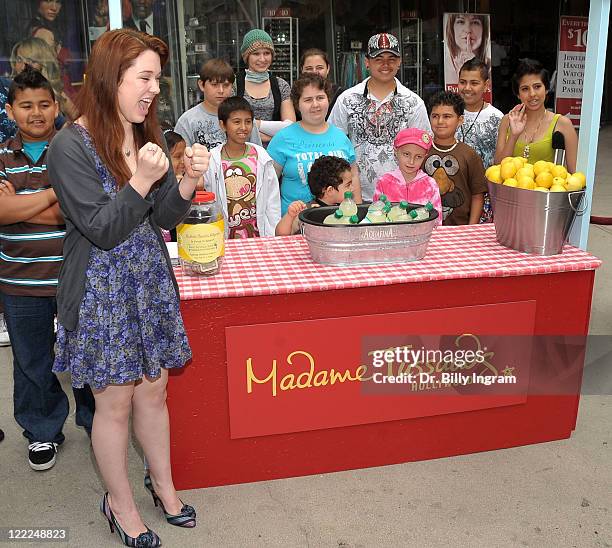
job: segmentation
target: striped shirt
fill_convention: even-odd
[[[26,222],[19,222],[8,225],[0,225],[0,291],[10,295],[29,296],[51,296],[55,295],[62,258],[62,250],[65,231],[64,226],[34,224]],[[15,137],[0,145],[0,178],[10,181],[13,185],[17,195],[25,195],[39,192],[51,188],[47,175],[46,160],[47,147],[36,164],[25,154],[20,132]]]

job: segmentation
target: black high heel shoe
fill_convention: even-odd
[[[165,509],[163,503],[154,490],[150,476],[147,473],[144,478],[144,485],[151,493],[155,507],[160,506],[168,523],[175,526],[187,528],[192,528],[196,526],[196,511],[192,506],[182,503],[183,505],[179,514],[173,515],[168,513]]]
[[[147,531],[140,534],[137,538],[131,537],[125,533],[117,521],[112,511],[108,502],[108,492],[104,495],[100,505],[100,510],[108,521],[111,533],[114,533],[115,528],[121,540],[125,546],[140,548],[154,548],[161,547],[162,545],[160,538],[151,530],[147,527]]]

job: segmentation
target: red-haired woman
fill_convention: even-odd
[[[167,369],[183,366],[191,354],[179,310],[178,291],[160,228],[172,229],[187,212],[199,177],[207,170],[209,153],[201,144],[185,149],[185,174],[179,184],[173,172],[156,115],[159,80],[169,52],[165,43],[157,38],[128,28],[105,33],[97,40],[89,60],[84,85],[76,101],[81,117],[55,137],[48,153],[49,176],[66,220],[64,259],[57,295],[59,324],[54,371],[71,371],[73,386],[91,385],[97,406],[92,429],[92,445],[107,491],[101,502],[101,510],[126,546],[160,546],[159,537],[145,526],[134,503],[127,472],[128,420],[131,411],[134,431],[150,467],[144,482],[172,525],[195,527],[196,510],[179,500],[172,481],[169,454],[169,425],[166,398]]]

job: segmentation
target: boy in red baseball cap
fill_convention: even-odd
[[[410,203],[423,204],[430,202],[439,213],[436,226],[442,224],[442,204],[438,185],[434,179],[420,169],[432,144],[432,138],[427,132],[417,128],[407,128],[400,131],[394,139],[394,151],[399,169],[387,173],[377,180],[373,201],[377,200],[381,194],[385,194],[390,201],[400,201],[404,200]]]

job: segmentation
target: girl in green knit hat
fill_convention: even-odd
[[[236,83],[236,95],[244,97],[252,106],[256,120],[285,120],[296,121],[296,115],[290,97],[290,85],[284,79],[271,74],[270,67],[274,57],[274,42],[268,33],[261,29],[252,29],[244,37],[240,52],[246,66],[245,74],[239,74]],[[261,133],[262,142],[266,143],[271,139],[268,135]]]

